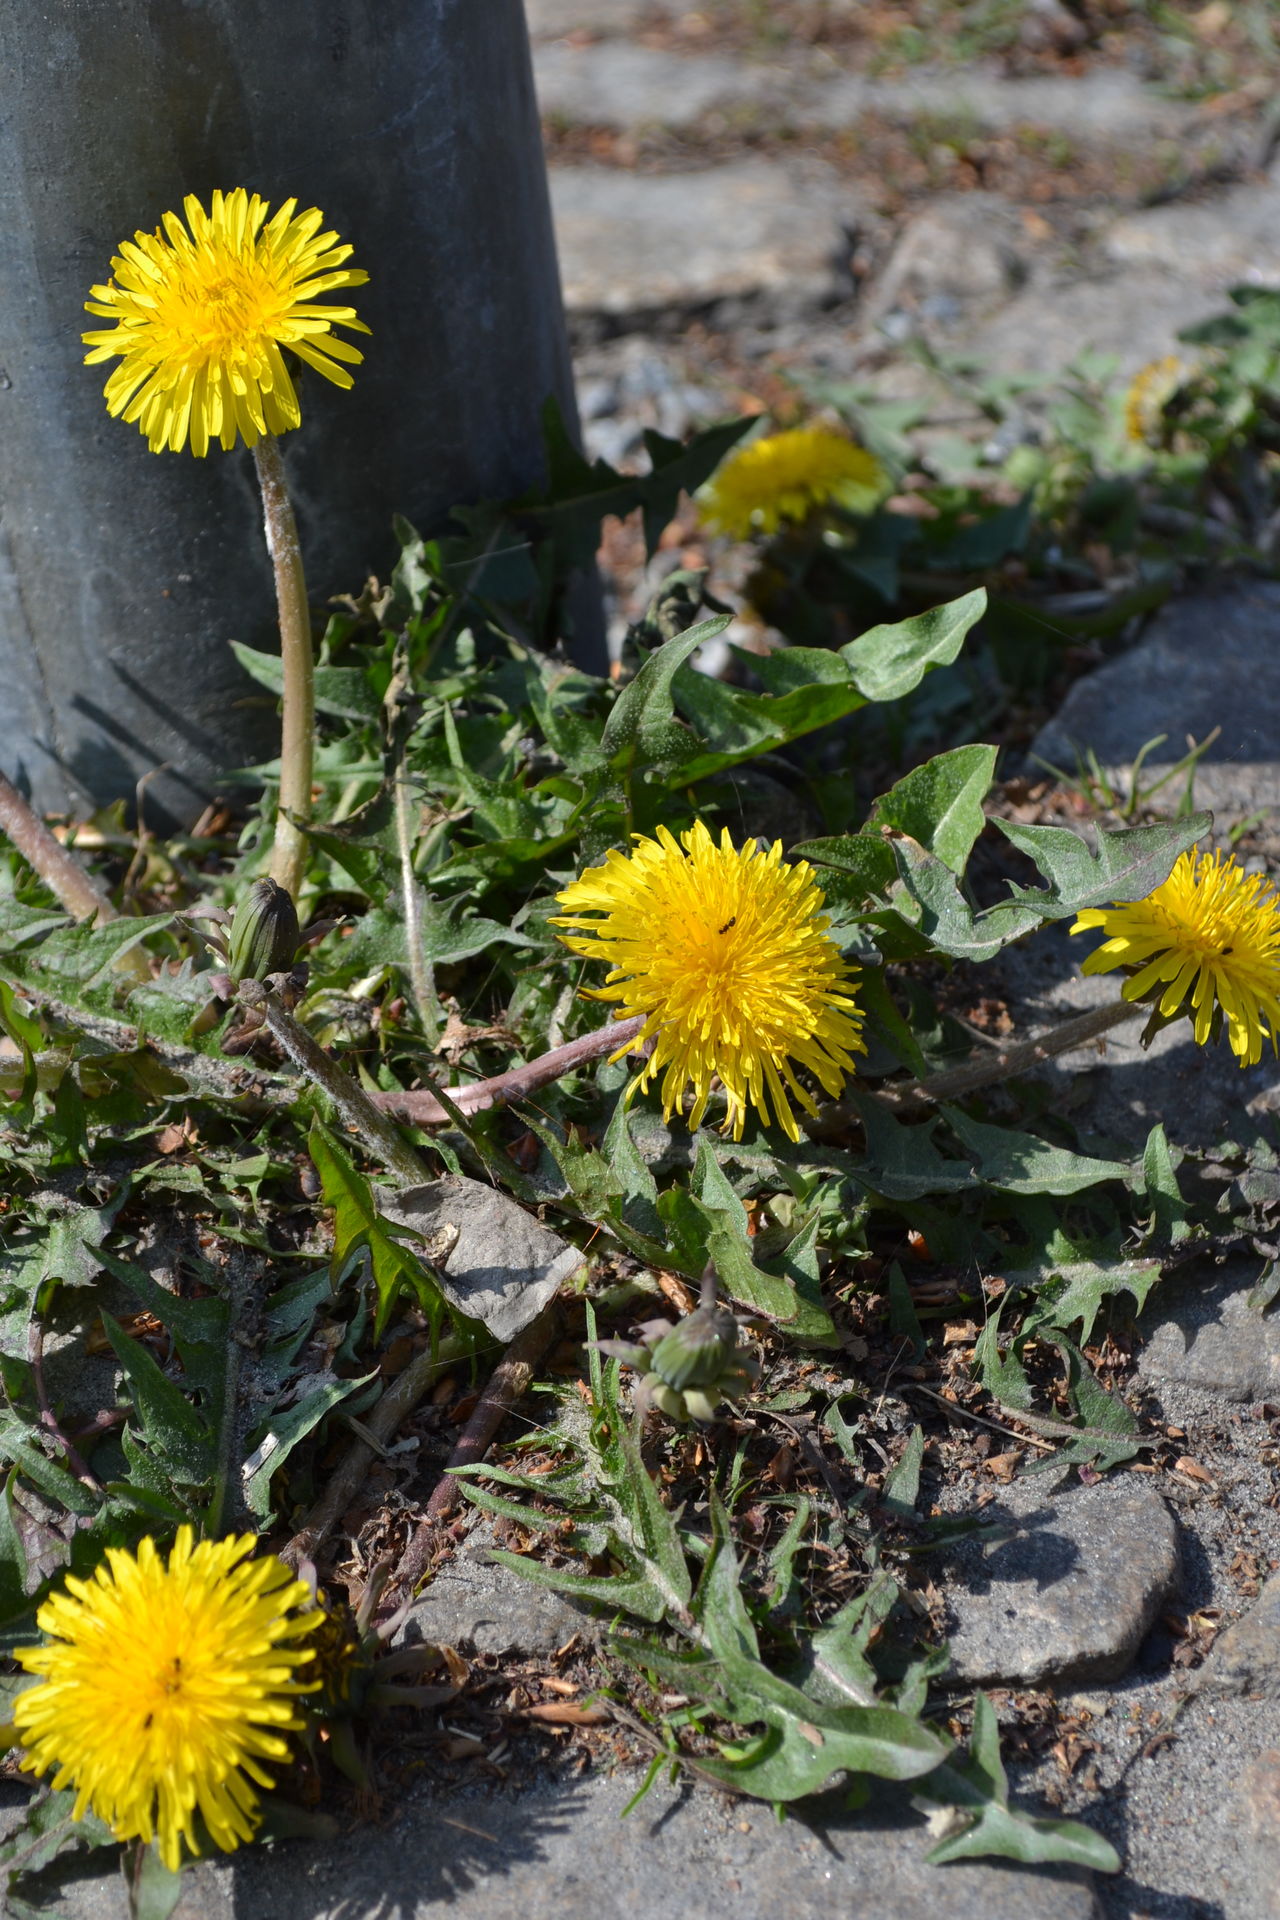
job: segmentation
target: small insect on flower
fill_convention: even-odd
[[[729,455],[698,496],[707,529],[744,541],[756,530],[772,537],[783,522],[801,523],[814,511],[830,504],[856,514],[870,512],[889,489],[887,474],[873,455],[835,429],[819,424],[766,435]]]
[[[765,853],[754,841],[736,850],[726,829],[718,846],[701,820],[677,840],[666,827],[658,827],[656,840],[637,835],[631,854],[612,851],[556,897],[566,911],[553,924],[579,930],[561,937],[574,953],[609,963],[606,983],[593,997],[618,1003],[619,1017],[645,1015],[645,1026],[630,1047],[652,1039],[654,1048],[631,1094],[661,1075],[664,1115],[669,1119],[689,1088],[694,1095],[689,1127],[700,1127],[717,1078],[729,1102],[724,1127],[741,1139],[748,1106],[777,1121],[794,1141],[800,1137],[790,1099],[812,1115],[817,1105],[795,1076],[792,1061],[809,1071],[831,1097],[838,1096],[856,1052],[864,1051],[852,972],[829,935],[823,898],[807,862],[784,863],[779,841]]]
[[[229,451],[241,436],[246,445],[300,425],[300,406],[280,349],[287,348],[329,380],[346,389],[353,384],[347,366],[361,363],[364,355],[332,331],[337,325],[368,334],[352,307],[320,304],[317,296],[367,283],[368,273],[345,265],[353,250],[332,231],[321,231],[324,216],[315,207],[297,216],[297,199],[287,200],[268,222],[268,202],[241,189],[214,192],[209,212],[194,194],[184,200],[185,221],[168,211],[155,233],[137,232],[112,261],[112,281],[94,288],[85,310],[114,323],[110,329],[85,333],[86,365],[121,358],[104,387],[109,412],[139,426],[152,451],[190,449],[202,457],[214,439]]]
[[[1142,901],[1082,911],[1071,928],[1072,933],[1098,928],[1109,937],[1082,964],[1086,975],[1124,968],[1131,976],[1121,989],[1124,999],[1150,1003],[1157,1026],[1183,1012],[1194,1021],[1194,1040],[1200,1045],[1217,1036],[1225,1017],[1230,1044],[1242,1068],[1260,1062],[1264,1040],[1276,1050],[1280,1024],[1280,899],[1264,876],[1246,874],[1233,858],[1187,851],[1179,856],[1167,880]]]
[[[75,1788],[77,1819],[90,1807],[120,1839],[156,1840],[164,1864],[176,1872],[185,1846],[198,1854],[197,1816],[216,1846],[227,1852],[253,1837],[260,1816],[255,1788],[274,1784],[263,1763],[288,1760],[287,1733],[301,1728],[295,1696],[315,1690],[295,1672],[314,1656],[296,1643],[321,1621],[308,1589],[275,1557],[250,1558],[256,1543],[251,1535],[194,1544],[191,1528],[180,1528],[166,1568],[149,1537],[141,1541],[136,1555],[112,1547],[90,1580],[67,1576],[64,1590],[46,1599],[36,1618],[46,1643],[16,1650],[16,1659],[40,1680],[15,1700],[12,1720],[26,1752],[21,1766],[39,1776],[54,1770],[53,1789]]]

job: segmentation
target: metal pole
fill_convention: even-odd
[[[170,763],[147,791],[160,816],[190,820],[219,772],[277,750],[272,704],[239,673],[228,640],[271,648],[276,613],[249,451],[152,455],[137,430],[107,416],[100,369],[82,366],[83,302],[121,242],[194,194],[238,187],[320,208],[372,276],[358,310],[374,331],[350,394],[312,375],[302,385],[303,426],[282,439],[314,603],[388,573],[395,556],[392,514],[438,530],[450,505],[524,490],[541,476],[538,408],[554,392],[572,418],[571,381],[522,0],[126,0],[0,0],[5,79],[0,126],[0,766],[45,809],[132,794],[138,778]]]

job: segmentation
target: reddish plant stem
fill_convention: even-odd
[[[462,1495],[451,1469],[476,1463],[484,1457],[503,1420],[527,1389],[537,1366],[559,1332],[562,1317],[557,1299],[552,1299],[512,1342],[490,1379],[466,1425],[390,1583],[391,1589],[411,1594],[430,1563],[442,1527],[453,1512]]]
[[[468,1115],[491,1108],[512,1104],[580,1066],[629,1046],[638,1036],[646,1022],[644,1015],[617,1021],[539,1056],[522,1066],[485,1080],[444,1090],[461,1113]],[[378,1092],[368,1096],[376,1107],[416,1124],[441,1124],[451,1117],[429,1089],[398,1093]]]
[[[78,920],[96,917],[103,922],[118,917],[113,903],[49,829],[4,775],[0,773],[0,828],[58,899],[61,905]]]

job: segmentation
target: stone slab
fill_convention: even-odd
[[[824,169],[795,170],[750,158],[692,175],[643,176],[604,168],[553,168],[551,192],[566,303],[571,315],[596,314],[622,316],[674,309],[697,309],[725,300],[765,300],[781,313],[830,302],[851,286],[847,226],[857,223],[853,200]]]
[[[332,1845],[301,1843],[253,1849],[203,1870],[197,1905],[184,1903],[177,1920],[415,1920],[448,1915],[460,1920],[749,1920],[1004,1920],[1101,1920],[1093,1885],[1086,1876],[976,1861],[938,1869],[924,1864],[924,1822],[902,1814],[905,1798],[854,1817],[828,1799],[779,1824],[765,1806],[726,1798],[709,1790],[658,1786],[624,1822],[620,1817],[641,1776],[622,1773],[509,1793],[433,1796],[427,1788],[413,1794],[384,1827],[363,1826]],[[125,1920],[124,1888],[117,1875],[66,1882],[57,1910],[67,1920]]]
[[[1147,1340],[1140,1361],[1142,1376],[1156,1384],[1177,1383],[1211,1393],[1235,1405],[1280,1398],[1280,1315],[1261,1315],[1247,1305],[1248,1289],[1256,1279],[1261,1262],[1258,1258],[1233,1260],[1226,1278],[1205,1279],[1180,1289],[1163,1309],[1164,1289],[1153,1301],[1143,1322]]]
[[[672,10],[660,0],[525,0],[526,21],[531,38],[535,43],[577,32],[589,33],[597,38],[625,35]]]
[[[967,1683],[1031,1686],[1081,1684],[1114,1680],[1124,1673],[1178,1577],[1179,1557],[1176,1530],[1168,1509],[1157,1494],[1133,1476],[1114,1475],[1091,1487],[1058,1485],[1050,1493],[1044,1476],[1030,1476],[1014,1483],[983,1515],[1014,1530],[993,1544],[974,1537],[954,1548],[943,1587],[953,1621],[949,1638],[954,1678]]]
[[[788,93],[790,78],[787,68],[744,62],[722,55],[685,56],[612,40],[579,45],[557,40],[534,47],[534,75],[542,116],[567,125],[595,126],[626,130],[658,125],[679,132],[701,128],[712,113],[736,115],[769,104],[779,113]]]
[[[580,1251],[539,1222],[530,1212],[492,1186],[465,1177],[447,1176],[399,1193],[394,1200],[379,1196],[380,1211],[386,1219],[417,1234],[424,1258],[430,1263],[442,1294],[459,1312],[481,1321],[499,1340],[510,1341],[548,1304],[564,1281],[583,1263]]]
[[[895,121],[931,120],[996,134],[1027,125],[1064,134],[1079,142],[1127,144],[1184,136],[1196,119],[1186,107],[1144,87],[1134,74],[1118,69],[1100,69],[1074,79],[1051,76],[1007,77],[994,68],[975,63],[952,70],[921,70],[901,78],[843,74],[812,75],[803,91],[797,88],[794,114],[806,124],[840,130],[854,127],[868,111]]]
[[[604,38],[583,43],[549,40],[534,46],[535,79],[542,112],[564,123],[627,129],[660,125],[676,131],[697,129],[711,112],[740,117],[768,105],[772,126],[838,132],[853,129],[869,113],[898,122],[925,120],[998,133],[1029,125],[1062,133],[1079,141],[1131,144],[1186,138],[1199,119],[1194,110],[1160,95],[1123,69],[1102,69],[1078,78],[1009,78],[982,64],[951,70],[920,70],[900,79],[845,72],[830,56],[786,55],[750,59],[715,53],[681,53]]]
[[[1056,717],[1036,736],[1029,754],[1070,770],[1075,766],[1077,747],[1088,745],[1106,766],[1128,765],[1154,736],[1164,733],[1167,745],[1147,756],[1148,767],[1173,763],[1185,754],[1188,734],[1202,741],[1218,726],[1222,733],[1200,764],[1206,777],[1220,769],[1255,769],[1280,804],[1275,771],[1280,755],[1280,583],[1260,581],[1179,598],[1156,613],[1139,644],[1075,683]]]
[[[419,1592],[397,1636],[396,1644],[443,1644],[474,1649],[478,1653],[520,1657],[556,1651],[575,1636],[594,1638],[599,1628],[593,1617],[550,1589],[533,1583],[500,1563],[490,1563],[485,1556],[493,1541],[492,1529],[483,1519],[470,1535],[461,1551]]]
[[[1266,1582],[1246,1613],[1219,1636],[1204,1667],[1196,1674],[1196,1690],[1219,1695],[1244,1694],[1280,1698],[1280,1576],[1275,1576]]]
[[[989,304],[1005,299],[1027,278],[1027,231],[1016,209],[999,194],[977,191],[940,195],[907,223],[867,298],[861,317],[872,324],[899,305],[927,302],[936,307],[940,300]]]
[[[1063,372],[1087,349],[1115,357],[1120,374],[1132,373],[1151,360],[1175,351],[1179,330],[1223,310],[1220,293],[1196,287],[1157,267],[1135,267],[1105,275],[1038,276],[969,335],[955,338],[993,369],[1033,373],[1049,378]]]
[[[1203,203],[1173,203],[1127,215],[1111,226],[1103,239],[1103,250],[1110,259],[1122,265],[1156,266],[1177,274],[1182,281],[1221,290],[1241,282],[1270,288],[1280,286],[1280,179],[1263,184],[1238,186]]]
[[[1265,1889],[1268,1895],[1271,1920],[1280,1920],[1280,1750],[1272,1747],[1259,1754],[1246,1769],[1243,1781],[1245,1808],[1251,1844],[1253,1875],[1260,1890]]]

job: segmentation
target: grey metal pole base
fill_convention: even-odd
[[[432,531],[452,504],[520,492],[541,477],[538,408],[553,391],[572,418],[572,390],[522,0],[174,0],[159,8],[149,0],[0,0],[0,42],[8,51],[0,142],[0,767],[46,810],[133,795],[138,779],[168,764],[147,789],[148,818],[193,819],[222,770],[273,755],[279,742],[273,708],[236,668],[228,640],[274,645],[274,600],[250,453],[151,454],[138,430],[108,417],[101,391],[108,368],[83,366],[84,301],[121,242],[194,194],[243,186],[269,199],[318,206],[372,278],[354,301],[373,333],[349,394],[310,374],[300,386],[303,426],[283,439],[314,603],[391,569],[394,512]]]

